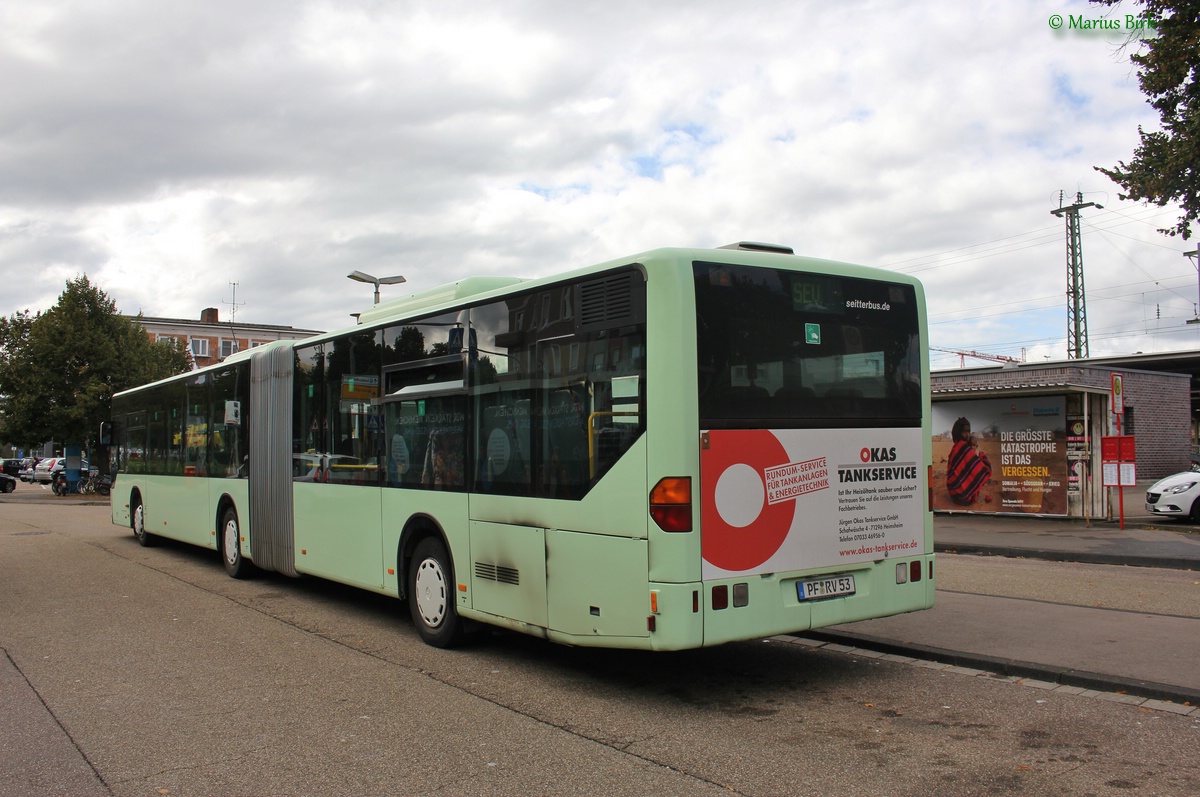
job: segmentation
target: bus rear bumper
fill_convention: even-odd
[[[704,646],[805,631],[828,626],[923,610],[932,607],[935,593],[934,553],[924,555],[881,560],[804,576],[771,574],[703,582]],[[853,593],[829,597],[803,598],[797,584],[814,580],[836,580],[845,576],[853,576]]]

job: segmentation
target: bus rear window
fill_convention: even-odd
[[[796,428],[830,426],[909,426],[921,424],[920,322],[915,292],[911,285],[783,270],[698,262],[693,265],[697,308],[699,407],[702,428]]]

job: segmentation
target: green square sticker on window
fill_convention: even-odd
[[[805,323],[805,342],[809,344],[821,344],[821,336],[820,325],[815,323]]]

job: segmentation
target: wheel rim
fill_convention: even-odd
[[[239,546],[239,542],[238,525],[236,519],[231,516],[226,521],[224,527],[223,546],[225,559],[231,565],[236,565],[240,551]]]
[[[144,524],[144,511],[143,507],[140,503],[134,511],[134,519],[133,530],[135,535],[138,539],[142,539],[145,535]]]
[[[415,581],[415,599],[419,615],[426,626],[437,629],[446,617],[447,608],[446,597],[447,593],[445,575],[440,563],[436,559],[428,558],[420,563],[417,569]]]

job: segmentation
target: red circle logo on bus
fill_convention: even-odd
[[[860,452],[860,457],[861,461],[865,463],[870,462],[871,458],[871,453],[869,448],[863,447]]]
[[[768,468],[789,463],[788,454],[774,434],[764,430],[740,431],[709,431],[709,446],[701,452],[701,481],[702,555],[707,562],[724,570],[744,571],[761,565],[777,552],[789,533],[795,514],[795,502],[790,500],[774,504],[767,503],[764,471]]]

